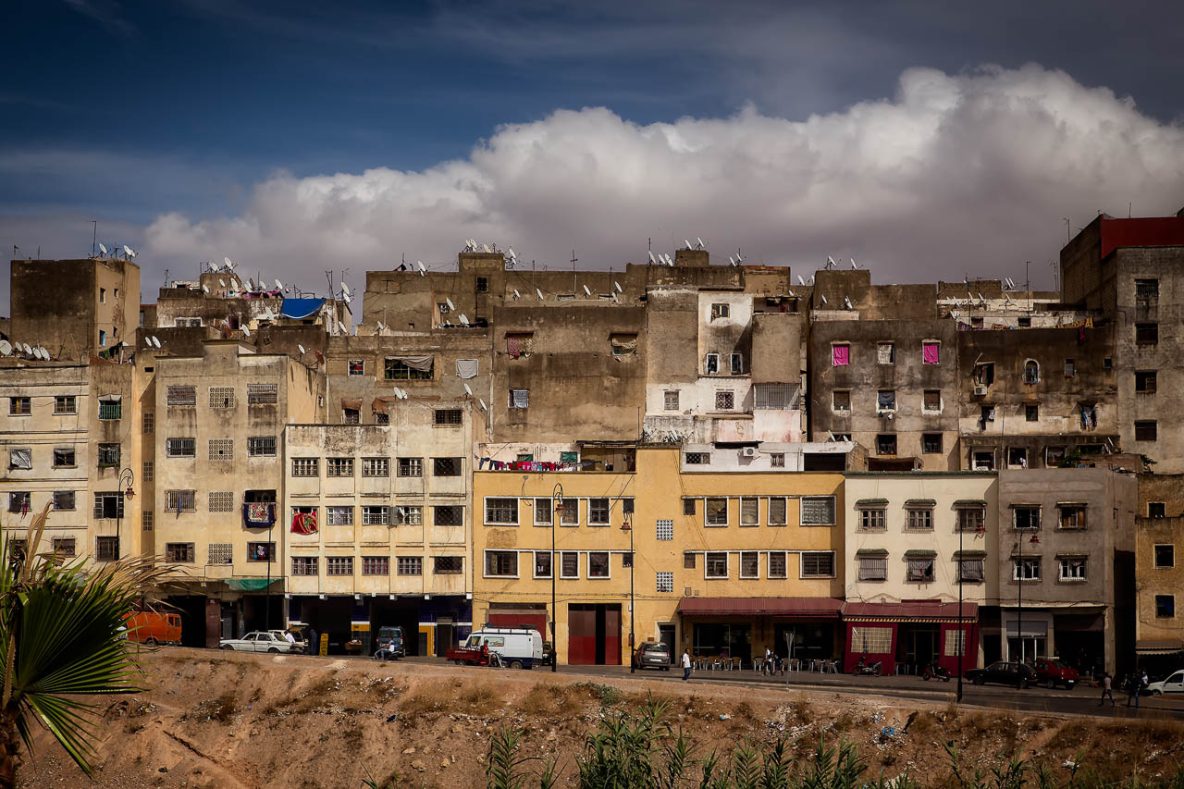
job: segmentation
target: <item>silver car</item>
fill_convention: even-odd
[[[288,653],[297,651],[284,637],[265,631],[251,631],[239,639],[224,639],[220,641],[219,646],[223,650],[246,651],[274,653]]]

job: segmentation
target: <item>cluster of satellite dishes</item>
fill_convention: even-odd
[[[473,239],[466,239],[464,246],[463,251],[468,252],[476,252],[493,253],[497,251],[496,244],[492,245],[488,244],[480,244]]]
[[[484,400],[480,398],[476,398],[479,407],[482,412],[488,412],[488,407]],[[474,394],[471,388],[467,383],[463,385],[467,397],[474,400]]]
[[[0,356],[8,357],[15,356],[21,356],[28,359],[47,361],[51,360],[51,356],[47,349],[41,346],[30,346],[29,344],[16,341],[11,342],[0,339]]]
[[[100,253],[100,257],[105,258],[110,257],[117,260],[121,254],[127,260],[134,259],[137,255],[136,251],[127,245],[113,245],[111,251],[104,243],[99,243],[98,248]]]
[[[159,349],[162,347],[161,341],[155,335],[151,336],[145,337],[145,343],[146,347],[152,349],[152,348]]]
[[[825,270],[829,271],[832,270],[837,270],[838,265],[832,256],[827,255]],[[852,270],[858,270],[859,266],[853,257],[849,259]]]

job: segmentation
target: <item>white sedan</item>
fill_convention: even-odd
[[[228,650],[279,653],[288,653],[296,651],[295,647],[281,636],[265,631],[251,631],[239,639],[224,639],[220,641],[220,649]]]

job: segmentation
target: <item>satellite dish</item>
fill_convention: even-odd
[[[455,310],[455,306],[451,299],[446,297],[446,301],[445,302],[450,312]]]
[[[648,252],[650,263],[652,264],[656,264],[656,260],[654,255],[651,250]]]
[[[673,267],[675,264],[673,258],[667,252],[665,255],[665,259],[668,266]]]
[[[47,361],[51,358],[48,350],[44,347],[39,347],[40,354],[42,359]]]
[[[828,300],[824,294],[820,296],[821,302],[824,305],[828,304]]]
[[[154,347],[158,349],[161,348],[161,342],[157,336],[152,336],[151,339],[153,343]]]
[[[619,283],[620,282],[614,281],[613,283],[615,290],[619,293],[623,293],[623,290]]]
[[[732,266],[736,266],[736,261],[734,257],[735,256],[729,256],[729,261]]]
[[[106,257],[108,253],[107,247],[103,244],[99,242],[99,249],[102,256]]]
[[[844,296],[843,301],[844,305],[846,309],[854,309],[851,301],[848,297]]]
[[[468,384],[464,384],[463,387],[466,393],[469,397],[473,397],[473,392],[471,388]]]
[[[478,399],[479,406],[482,411],[487,411],[488,409],[486,404],[483,399]]]
[[[615,291],[611,291],[610,294],[614,302],[615,303],[619,303],[619,300],[618,295]]]
[[[150,349],[154,347],[151,341],[151,337],[145,337],[145,346]]]
[[[517,300],[521,298],[521,296],[520,292],[516,289],[514,289],[513,292],[513,297],[516,301]]]
[[[380,334],[384,332],[387,327],[382,321],[377,321],[377,328]]]
[[[249,291],[256,291],[255,285],[253,280],[249,276],[247,283]]]
[[[227,287],[227,284],[225,280],[220,278],[219,283],[220,287],[225,288]]]
[[[426,271],[426,268],[422,262],[423,261],[417,260],[417,264],[418,270],[422,272]]]
[[[124,247],[125,255],[130,258],[134,259],[137,255],[136,251],[125,244]]]
[[[343,335],[347,335],[348,332],[344,324],[338,319],[337,325],[339,332]]]
[[[298,344],[298,348],[299,352],[302,356],[306,354],[306,350],[302,344]]]
[[[805,286],[806,284],[804,278],[799,274],[796,276],[800,286]]]
[[[11,355],[12,351],[12,347],[10,343],[6,340],[0,340],[0,355],[7,356]]]
[[[536,294],[539,301],[543,301],[544,299],[543,293],[540,289],[536,288]]]
[[[792,298],[797,298],[796,294],[791,290],[793,289],[788,289],[787,292],[788,296]]]
[[[206,285],[204,283],[201,287],[203,293],[208,294],[210,293],[210,288]]]
[[[697,237],[697,248],[702,251],[705,247],[705,245],[703,241],[700,237]]]
[[[245,338],[249,338],[251,334],[248,326],[244,325],[241,327],[242,331]]]
[[[283,290],[283,286],[282,282],[278,279],[274,280],[276,288],[276,289],[281,291]]]
[[[343,280],[341,283],[341,289],[343,293],[347,296],[351,295],[351,291],[347,285]]]
[[[224,264],[228,270],[233,270],[235,265],[232,260],[227,257],[224,257]]]
[[[469,320],[466,315],[462,313],[459,316],[459,320],[462,326],[468,327],[470,324]]]
[[[352,299],[351,295],[347,293],[343,293],[343,299],[346,304],[348,304],[352,303]]]
[[[208,268],[210,272],[216,272],[220,269],[217,263],[213,261],[208,261]]]
[[[591,297],[591,292],[587,285],[582,285],[583,289],[587,297]]]
[[[684,239],[684,248],[689,250],[693,248],[690,242],[689,241]]]
[[[511,259],[516,259],[516,254],[512,248],[508,248],[507,252],[507,256]]]
[[[737,257],[737,262],[739,263],[744,261],[745,259],[740,253],[738,250]]]

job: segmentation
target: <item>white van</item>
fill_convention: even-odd
[[[485,629],[471,633],[464,646],[468,650],[481,650],[483,645],[487,645],[490,652],[496,652],[504,663],[513,668],[530,669],[543,662],[543,641],[539,631],[531,629],[486,627]]]
[[[1146,692],[1152,695],[1159,695],[1167,693],[1184,693],[1184,670],[1177,670],[1164,679],[1156,682],[1151,682],[1147,687]]]

